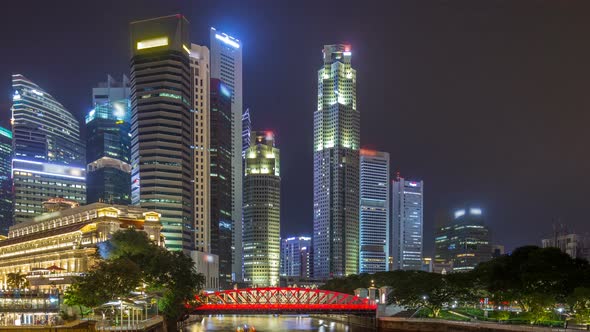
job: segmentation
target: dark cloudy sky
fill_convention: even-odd
[[[281,151],[283,186],[282,235],[312,233],[312,116],[316,101],[316,73],[322,63],[321,50],[324,44],[347,42],[353,45],[353,64],[358,74],[358,103],[361,114],[361,145],[391,152],[392,168],[408,178],[425,180],[425,208],[426,254],[431,254],[435,218],[466,202],[483,207],[496,241],[510,248],[527,243],[536,244],[558,218],[578,232],[590,231],[590,129],[590,18],[590,1],[525,0],[495,1],[311,1],[196,1],[192,0],[32,1],[21,0],[3,4],[0,13],[0,122],[6,124],[10,116],[10,74],[21,72],[50,92],[81,119],[91,105],[91,88],[109,73],[119,76],[128,72],[129,47],[128,23],[134,20],[183,12],[191,22],[192,42],[208,45],[208,27],[213,26],[239,38],[244,42],[244,82],[245,104],[251,107],[255,128],[276,130]]]

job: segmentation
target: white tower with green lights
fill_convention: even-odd
[[[356,98],[356,72],[351,66],[351,52],[350,45],[325,45],[323,51],[323,66],[318,72],[318,104],[314,114],[314,230],[313,237],[314,259],[314,277],[323,279],[348,275],[358,273],[359,239],[359,155],[360,133],[360,115],[357,109]]]

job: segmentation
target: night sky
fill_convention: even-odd
[[[361,113],[361,145],[390,152],[392,173],[398,169],[405,178],[425,180],[425,254],[432,254],[435,221],[450,210],[467,203],[481,206],[494,235],[494,241],[510,249],[525,244],[540,244],[540,238],[551,233],[552,224],[561,221],[577,232],[590,231],[590,129],[590,18],[590,1],[341,1],[149,1],[129,0],[107,1],[10,1],[0,11],[0,122],[6,126],[10,117],[11,73],[22,73],[44,88],[81,119],[91,106],[91,88],[110,73],[118,77],[129,72],[129,21],[183,12],[191,22],[192,43],[207,45],[210,25],[242,40],[244,47],[244,104],[251,107],[254,129],[274,129],[281,152],[282,180],[282,235],[312,234],[312,138],[313,114],[317,100],[317,71],[322,64],[322,45],[345,42],[352,44],[352,62],[357,71],[358,109]]]

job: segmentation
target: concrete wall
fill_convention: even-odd
[[[522,332],[527,331],[544,332],[557,331],[558,329],[547,328],[525,325],[506,325],[494,323],[474,322],[458,322],[441,320],[425,319],[411,319],[387,317],[378,319],[378,331],[385,332],[443,332],[490,332],[503,331]]]

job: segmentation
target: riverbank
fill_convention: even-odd
[[[378,331],[383,332],[473,332],[500,332],[504,331],[515,332],[528,332],[532,331],[539,332],[546,332],[567,331],[562,328],[555,328],[541,327],[529,325],[508,325],[495,323],[475,322],[466,322],[426,319],[384,317],[377,320]]]

